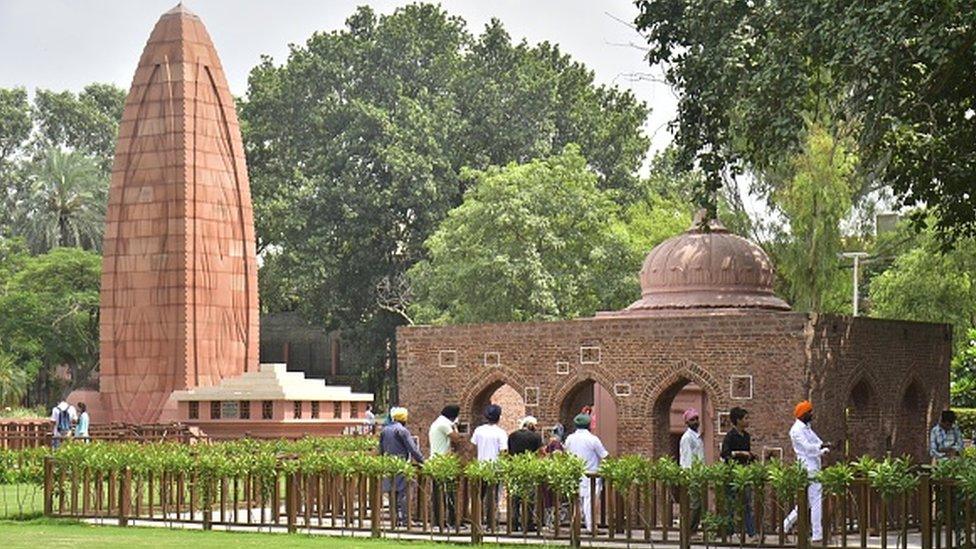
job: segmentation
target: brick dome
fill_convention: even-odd
[[[717,220],[709,221],[708,230],[702,230],[699,217],[685,233],[668,239],[651,250],[644,261],[640,274],[642,297],[619,313],[626,314],[679,309],[751,309],[790,310],[790,306],[774,294],[773,286],[775,275],[770,259],[761,248],[748,240],[731,233]]]

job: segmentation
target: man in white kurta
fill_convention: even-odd
[[[577,430],[567,437],[564,446],[566,451],[584,460],[586,472],[594,473],[598,471],[600,463],[608,454],[601,440],[589,430],[591,417],[585,414],[579,414],[573,419]],[[596,483],[596,493],[591,493],[589,476],[584,475],[580,482],[580,500],[586,529],[593,531],[592,498],[599,498],[602,485],[599,478]]]
[[[682,469],[691,469],[696,462],[704,463],[705,458],[704,449],[704,443],[699,433],[700,425],[700,420],[698,411],[692,407],[684,411],[683,418],[687,427],[680,440],[679,447],[679,464]],[[699,528],[701,513],[701,495],[699,490],[690,490],[691,522],[690,531],[695,532]]]
[[[810,423],[813,417],[813,407],[809,401],[804,401],[796,405],[795,412],[796,420],[789,431],[791,442],[798,461],[803,464],[812,480],[820,470],[822,465],[822,456],[829,452],[829,445],[825,444],[811,428]],[[819,542],[823,539],[822,526],[822,485],[817,482],[811,482],[808,487],[808,496],[811,519],[812,542]],[[784,530],[789,531],[795,524],[798,518],[798,511],[795,507],[784,522]]]

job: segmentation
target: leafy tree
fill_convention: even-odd
[[[15,406],[19,404],[26,394],[29,382],[27,371],[17,365],[13,357],[4,353],[0,353],[0,406]]]
[[[951,249],[945,250],[933,230],[925,230],[904,243],[887,269],[871,278],[869,285],[870,314],[877,317],[948,323],[953,329],[954,355],[952,365],[952,396],[954,405],[967,405],[976,404],[970,389],[976,388],[976,365],[973,361],[973,343],[976,327],[976,239],[969,238],[957,240]],[[905,242],[905,233],[912,233],[904,227],[895,237]]]
[[[12,161],[15,154],[27,140],[30,134],[32,127],[31,113],[26,91],[22,88],[14,88],[12,89],[0,89],[0,169]]]
[[[635,277],[639,260],[627,245],[627,235],[615,229],[616,205],[597,185],[597,179],[575,146],[568,146],[560,156],[464,174],[474,182],[461,205],[452,211],[426,243],[430,258],[415,265],[409,273],[418,297],[413,309],[418,322],[459,322],[549,320],[592,314],[601,307],[622,307],[637,294]]]
[[[18,198],[15,208],[15,217],[18,226],[14,232],[24,235],[32,249],[39,252],[62,246],[76,246],[91,249],[100,248],[108,190],[107,182],[94,161],[76,152],[64,152],[56,147],[47,150],[42,159],[32,170],[26,187]]]
[[[76,248],[58,248],[48,253],[23,260],[20,269],[10,277],[0,298],[0,354],[12,359],[15,363],[40,390],[29,396],[34,403],[43,403],[59,394],[44,394],[48,391],[58,392],[59,387],[53,371],[57,366],[66,366],[71,375],[68,389],[86,386],[98,363],[98,317],[101,258],[96,254]]]
[[[102,222],[114,150],[126,92],[113,85],[96,83],[88,86],[81,92],[37,90],[31,103],[22,88],[0,89],[0,182],[4,190],[0,192],[0,235],[27,237],[34,251],[41,252],[59,245],[76,245],[97,249],[101,242]]]
[[[926,204],[943,241],[976,233],[976,208],[972,208],[974,169],[976,165],[976,124],[972,123],[976,92],[976,26],[970,3],[961,0],[904,2],[897,0],[862,3],[833,0],[822,2],[712,2],[704,0],[638,0],[637,28],[647,33],[650,63],[663,65],[667,81],[680,92],[676,140],[684,164],[698,163],[708,176],[698,198],[708,204],[725,174],[747,169],[761,174],[804,146],[805,120],[827,118],[845,123],[861,160],[860,194],[889,184],[904,205]]]
[[[568,143],[579,143],[602,189],[612,189],[617,200],[638,196],[639,180],[634,176],[649,143],[641,128],[648,111],[628,93],[594,84],[592,72],[551,45],[514,44],[496,20],[478,38],[468,33],[465,22],[430,4],[413,4],[379,18],[368,8],[357,9],[341,31],[314,34],[303,47],[294,47],[286,63],[277,67],[267,58],[251,72],[248,93],[240,108],[254,199],[258,245],[268,266],[260,272],[261,288],[277,287],[266,310],[299,310],[315,323],[343,330],[350,347],[362,349],[357,365],[365,368],[376,393],[395,366],[391,343],[396,325],[406,322],[400,313],[404,302],[405,272],[425,256],[423,244],[449,210],[459,205],[468,181],[460,176],[463,168],[480,169],[557,154]]]
[[[954,406],[976,408],[976,329],[971,329],[963,335],[956,334],[956,341],[961,344],[961,351],[957,353],[953,361],[952,366],[951,401]]]
[[[856,162],[844,145],[840,143],[821,125],[815,123],[810,129],[804,149],[792,159],[793,178],[781,187],[774,199],[789,225],[789,235],[781,235],[781,241],[776,252],[778,273],[788,282],[790,300],[796,309],[820,312],[832,310],[825,302],[832,288],[836,288],[844,277],[839,269],[840,265],[837,255],[841,248],[841,222],[851,209],[851,176]]]
[[[17,155],[30,135],[32,124],[29,104],[26,91],[22,88],[6,89],[0,88],[0,186],[4,190],[0,192],[0,234],[3,234],[10,225],[16,188],[14,179],[16,166]]]
[[[952,249],[942,254],[936,237],[930,230],[920,234],[916,245],[894,259],[890,267],[870,280],[870,294],[872,316],[934,322],[945,322],[953,326],[957,353],[965,345],[967,332],[976,327],[976,240],[966,239],[958,241]]]
[[[95,160],[103,173],[110,174],[126,94],[124,90],[112,84],[94,83],[87,86],[77,95],[69,91],[55,92],[48,90],[38,90],[34,99],[33,116],[36,127],[35,139],[41,151],[50,147],[62,148],[78,152]]]

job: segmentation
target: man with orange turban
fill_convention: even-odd
[[[798,460],[804,465],[809,477],[813,479],[821,469],[822,461],[821,456],[829,451],[829,444],[825,444],[810,427],[813,416],[813,406],[809,401],[805,400],[795,405],[794,414],[796,419],[789,432],[793,448]],[[811,481],[808,487],[808,497],[811,517],[812,543],[819,543],[823,540],[822,525],[822,487],[820,483]],[[798,511],[795,507],[784,521],[784,531],[789,531],[796,523],[798,516]]]

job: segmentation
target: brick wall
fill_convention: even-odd
[[[485,392],[506,384],[530,398],[525,411],[538,417],[545,428],[557,422],[562,401],[581,383],[592,379],[616,396],[619,452],[658,455],[668,452],[668,416],[671,400],[687,381],[702,386],[718,415],[739,404],[750,411],[754,450],[782,449],[785,457],[792,456],[787,433],[792,421],[794,403],[811,395],[818,409],[815,427],[825,440],[844,440],[844,417],[852,388],[867,375],[876,398],[868,401],[864,422],[848,427],[873,450],[897,443],[907,448],[919,448],[918,427],[923,420],[896,410],[900,401],[887,395],[903,395],[913,381],[911,395],[925,410],[941,408],[947,400],[949,348],[941,325],[813,316],[797,313],[727,312],[638,318],[596,318],[544,323],[515,323],[430,327],[405,327],[398,330],[400,402],[409,407],[416,426],[428,426],[444,404],[458,403],[462,410],[461,422],[470,422]],[[717,445],[722,437],[717,431],[709,444]]]

